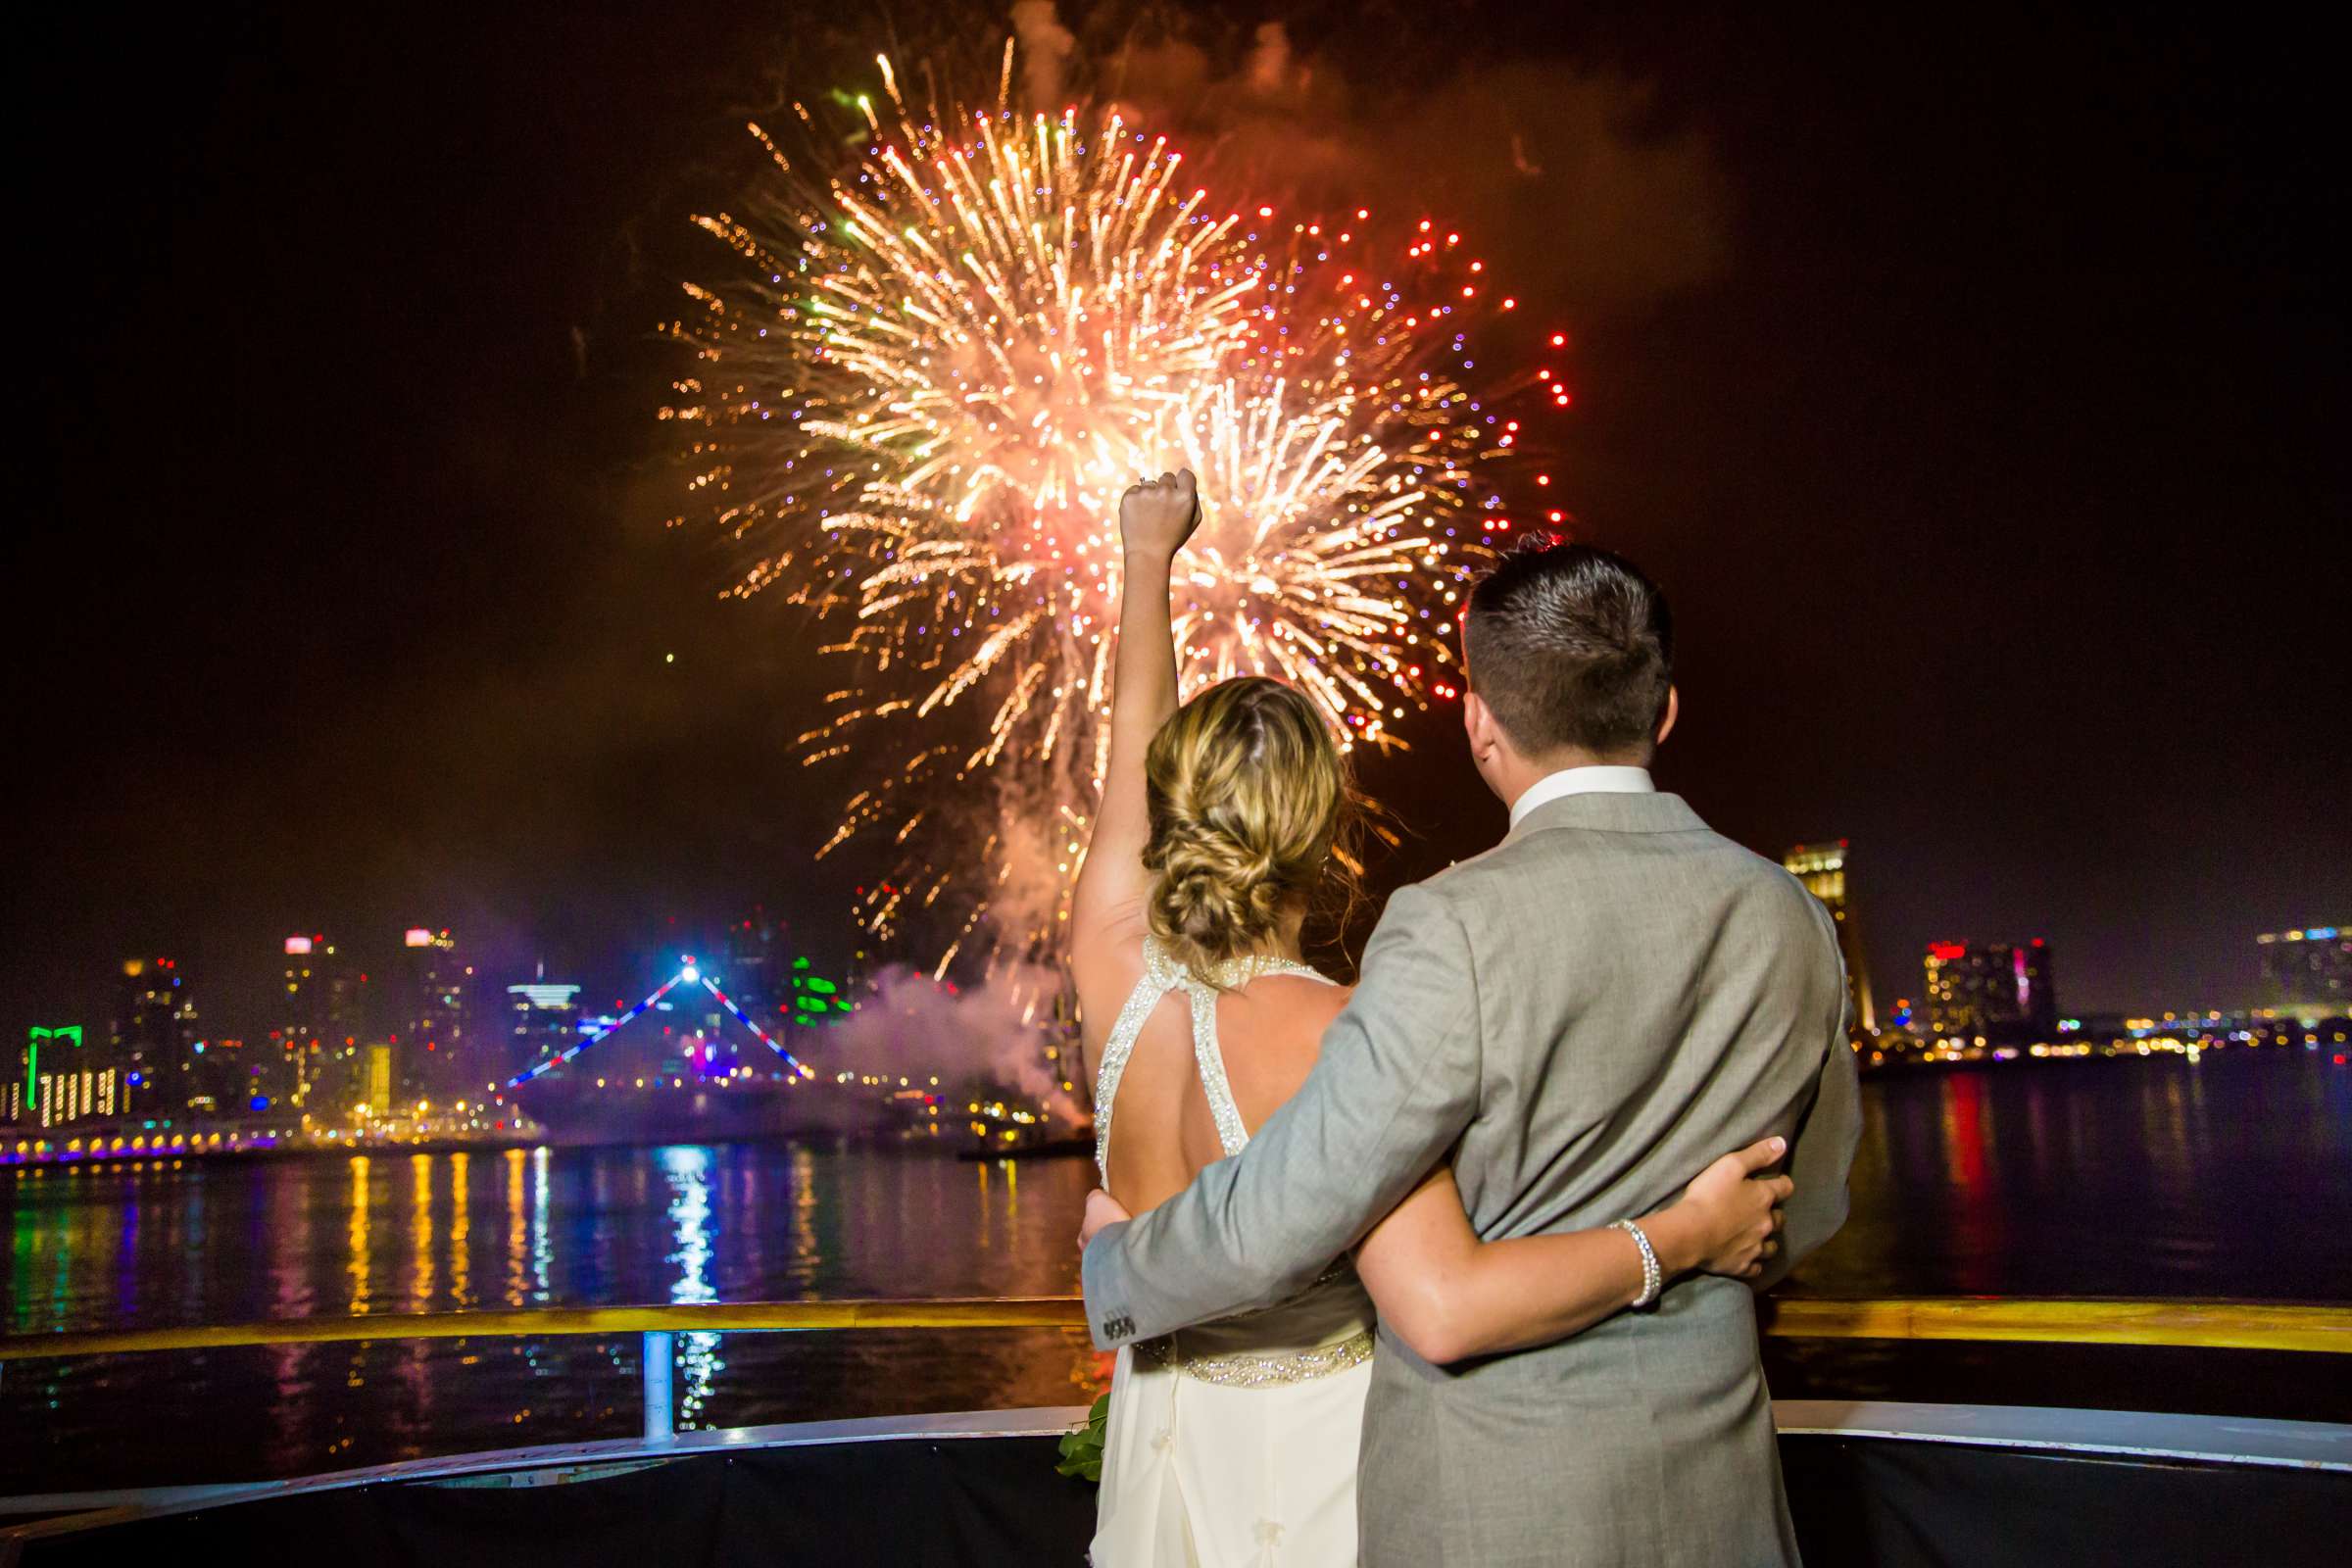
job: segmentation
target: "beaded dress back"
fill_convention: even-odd
[[[1117,1087],[1144,1024],[1163,997],[1171,990],[1184,989],[1190,1004],[1195,1060],[1226,1156],[1239,1153],[1250,1138],[1232,1095],[1216,1031],[1216,1003],[1220,995],[1265,975],[1292,975],[1334,984],[1311,967],[1276,956],[1256,956],[1224,960],[1202,977],[1173,959],[1155,937],[1145,937],[1145,972],[1114,1021],[1098,1075],[1096,1089],[1096,1131],[1098,1173],[1107,1187],[1107,1152]]]

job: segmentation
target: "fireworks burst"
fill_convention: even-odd
[[[828,652],[856,673],[802,744],[806,760],[888,755],[824,848],[879,832],[899,848],[899,871],[859,896],[867,928],[886,938],[920,909],[946,915],[941,972],[985,923],[991,953],[1033,954],[1053,945],[1104,763],[1112,623],[1120,589],[1115,498],[1134,478],[1187,463],[1199,471],[1206,520],[1178,564],[1175,624],[1184,692],[1241,672],[1278,675],[1311,693],[1354,745],[1396,746],[1396,721],[1452,691],[1444,633],[1481,542],[1512,527],[1487,470],[1517,446],[1520,423],[1470,390],[1476,320],[1514,311],[1451,234],[1426,221],[1398,236],[1359,208],[1339,221],[1279,220],[1271,206],[1227,213],[1183,177],[1183,156],[1106,109],[1018,116],[1001,84],[994,109],[909,107],[882,59],[887,114],[858,98],[859,154],[829,159],[814,117],[797,104],[806,173],[756,124],[780,175],[748,215],[697,219],[740,257],[745,276],[723,288],[686,287],[695,308],[673,327],[698,360],[663,416],[688,426],[695,497],[760,557],[733,592],[781,591],[847,628]],[[1547,369],[1522,383],[1566,406]]]

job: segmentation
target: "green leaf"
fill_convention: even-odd
[[[1100,1483],[1102,1466],[1109,1397],[1107,1394],[1097,1399],[1090,1408],[1086,1425],[1068,1432],[1059,1440],[1058,1450],[1061,1457],[1055,1468],[1058,1474]]]

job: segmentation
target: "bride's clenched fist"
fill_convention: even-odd
[[[1128,558],[1171,561],[1199,524],[1200,514],[1196,477],[1191,469],[1185,468],[1132,485],[1121,497],[1119,511],[1122,547]]]

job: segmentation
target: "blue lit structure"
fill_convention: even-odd
[[[623,1028],[654,1007],[680,985],[699,985],[747,1030],[773,1051],[801,1080],[813,1080],[814,1072],[795,1056],[740,1008],[708,974],[704,974],[691,956],[687,956],[676,973],[630,1009],[582,1040],[509,1080],[508,1090],[515,1089],[569,1061]]]

